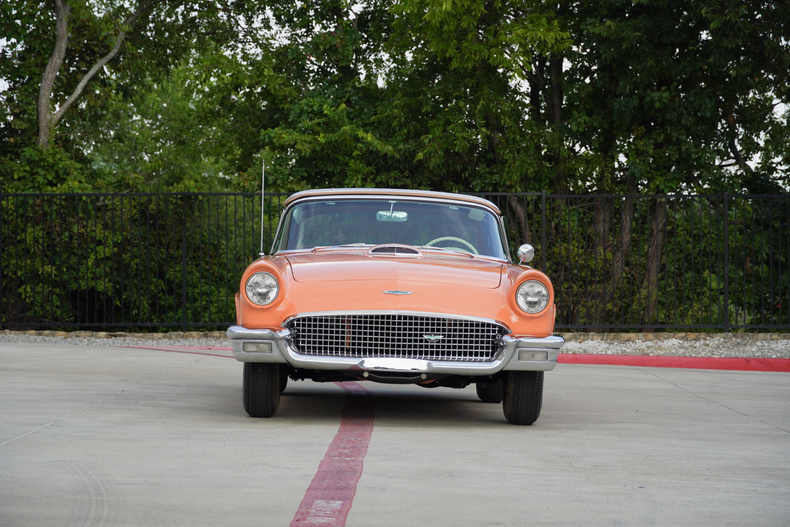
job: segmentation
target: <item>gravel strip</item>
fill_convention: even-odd
[[[562,349],[562,353],[583,354],[670,356],[695,357],[734,357],[757,358],[790,358],[790,340],[758,340],[714,337],[701,340],[670,339],[649,341],[586,341],[582,342],[568,341]]]
[[[790,340],[784,335],[779,338],[759,340],[748,335],[686,339],[682,338],[663,338],[655,340],[622,340],[603,335],[591,338],[576,338],[566,334],[566,343],[562,350],[563,353],[584,354],[669,356],[702,357],[790,358]],[[51,343],[87,346],[171,347],[230,348],[230,341],[225,338],[207,337],[195,335],[187,338],[176,338],[161,334],[154,338],[147,338],[141,335],[133,336],[114,336],[110,334],[102,338],[81,336],[65,333],[58,336],[44,336],[5,331],[0,333],[0,343]]]
[[[229,339],[211,338],[161,338],[151,339],[135,337],[111,337],[103,338],[67,336],[61,337],[54,337],[31,335],[0,333],[0,343],[50,343],[83,346],[107,346],[130,347],[188,347],[211,348],[231,348]]]
[[[39,335],[29,335],[5,332],[0,332],[0,343],[7,342],[26,344],[66,344],[74,346],[98,346],[145,347],[167,348],[176,347],[201,348],[231,348],[229,339],[200,337],[178,338],[160,337],[156,338],[134,337],[104,337],[100,338],[75,336],[67,333],[63,336],[53,337],[47,337]]]

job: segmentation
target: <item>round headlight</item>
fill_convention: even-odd
[[[249,277],[246,283],[245,289],[247,297],[250,301],[258,305],[268,305],[276,299],[279,291],[279,285],[277,279],[271,274],[267,272],[257,272]]]
[[[547,287],[539,281],[535,280],[528,280],[519,286],[516,293],[516,301],[519,307],[528,314],[535,314],[541,312],[547,307],[549,300],[549,292]]]

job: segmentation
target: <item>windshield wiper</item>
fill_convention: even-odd
[[[316,246],[309,250],[314,253],[318,251],[328,250],[340,248],[347,248],[362,247],[371,246],[372,244],[363,243],[360,242],[356,243],[338,245]]]
[[[468,256],[474,259],[475,255],[469,252],[461,250],[453,250],[441,247],[435,246],[420,246],[417,248],[424,249],[433,250],[437,250],[445,252],[449,252],[455,254]]]
[[[448,252],[455,252],[445,248],[436,246],[428,246],[422,245],[424,246],[418,246],[419,249],[436,250]]]

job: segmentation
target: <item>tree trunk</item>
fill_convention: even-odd
[[[562,75],[563,57],[552,53],[549,61],[550,75],[550,118],[552,131],[556,138],[554,161],[555,168],[554,187],[555,192],[560,193],[568,190],[567,171],[562,149],[563,140],[562,133],[564,96],[562,86]]]
[[[519,246],[525,243],[532,244],[532,238],[526,211],[519,200],[514,196],[508,196],[508,204],[514,212],[516,216],[520,233],[523,237],[517,238],[516,242]]]
[[[611,302],[615,293],[621,285],[625,269],[625,263],[626,257],[630,249],[632,241],[634,210],[633,200],[630,196],[636,194],[636,183],[632,174],[628,173],[626,177],[627,196],[624,200],[621,216],[621,222],[619,238],[613,257],[613,273],[612,288],[608,290],[607,297],[607,303]]]
[[[537,125],[542,125],[542,119],[541,102],[543,98],[542,94],[544,89],[544,74],[546,62],[546,57],[541,55],[536,57],[533,63],[533,70],[527,73],[527,77],[530,89],[529,92],[531,112],[530,112],[532,121]]]
[[[538,125],[544,125],[544,115],[548,120],[548,124],[555,139],[553,146],[556,150],[552,157],[555,168],[555,174],[553,184],[553,192],[562,193],[568,191],[567,168],[562,150],[563,138],[562,132],[564,96],[562,84],[563,63],[564,59],[561,55],[551,53],[548,59],[543,56],[537,56],[533,62],[531,71],[524,70],[529,86],[530,108],[530,114],[533,121]],[[545,112],[541,112],[541,99],[546,108]],[[545,76],[547,66],[549,75],[547,80]]]
[[[50,104],[54,83],[64,59],[68,41],[68,22],[71,11],[71,7],[62,0],[55,0],[56,26],[56,38],[55,47],[46,67],[39,92],[38,105],[39,134],[36,146],[42,149],[48,148],[50,132],[59,122],[67,111],[80,96],[88,82],[95,76],[97,72],[116,56],[127,36],[124,28],[132,25],[137,18],[149,6],[143,1],[139,2],[137,10],[123,22],[122,27],[119,31],[114,45],[110,52],[96,62],[80,81],[73,92],[55,113],[51,112]]]
[[[753,169],[748,164],[737,146],[736,138],[738,134],[733,112],[728,112],[726,119],[727,124],[733,135],[733,136],[728,143],[728,147],[734,158],[737,165],[748,174],[753,173]]]
[[[611,198],[596,197],[594,206],[593,219],[593,231],[594,237],[592,250],[595,262],[601,262],[601,269],[595,273],[596,281],[592,290],[594,297],[594,324],[604,324],[606,320],[606,310],[608,302],[607,277],[605,266],[607,251],[612,248],[609,242],[610,219],[613,202]]]
[[[661,260],[663,249],[663,241],[666,222],[666,199],[659,199],[654,212],[652,223],[652,237],[648,253],[647,270],[643,286],[645,294],[645,300],[644,323],[656,323],[658,314],[658,291]],[[652,332],[652,328],[645,331]]]
[[[54,49],[45,69],[40,88],[38,99],[38,112],[39,130],[37,144],[39,148],[44,149],[48,148],[50,129],[55,126],[50,108],[50,100],[55,80],[64,60],[68,41],[68,23],[71,12],[71,7],[65,4],[63,0],[55,0],[56,30],[56,36]]]

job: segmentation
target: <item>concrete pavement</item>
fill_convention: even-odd
[[[387,525],[644,525],[787,525],[790,521],[790,374],[564,364],[547,373],[542,416],[532,428],[507,425],[500,406],[479,402],[472,387],[461,390],[363,384],[374,396],[376,420],[347,522],[348,526]],[[0,525],[289,525],[337,431],[346,395],[336,384],[292,383],[286,389],[278,414],[270,419],[249,419],[241,406],[241,365],[222,351],[184,352],[43,344],[0,344]]]

